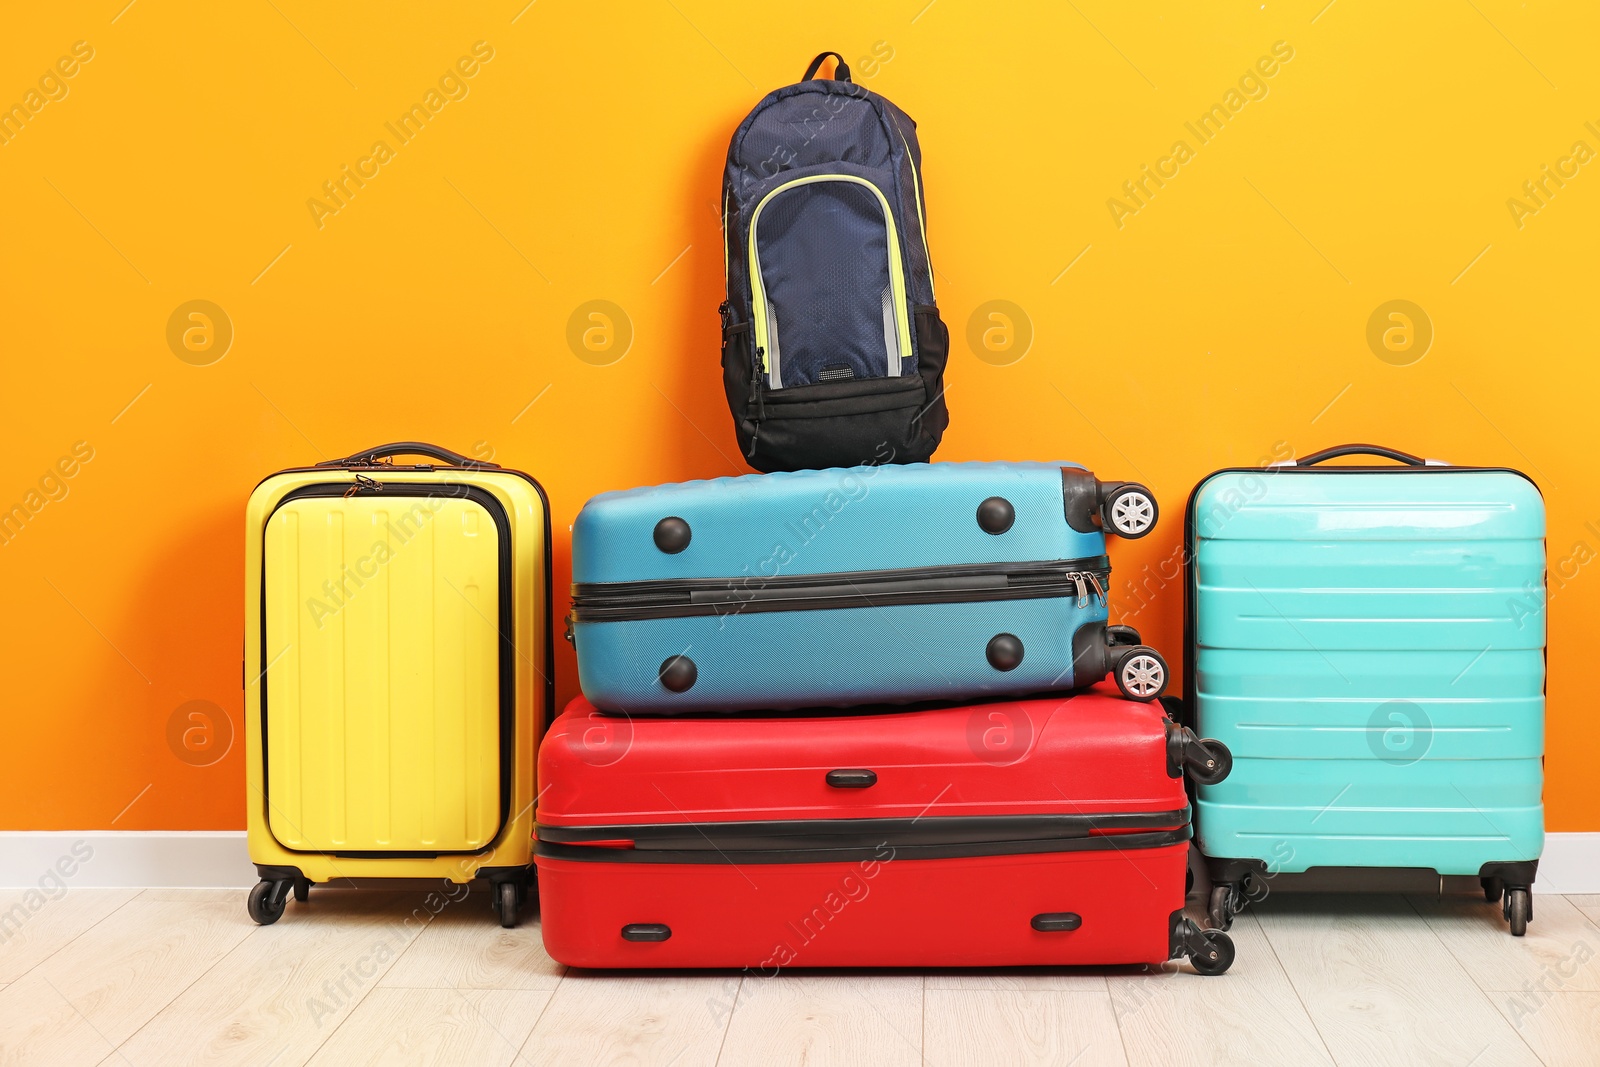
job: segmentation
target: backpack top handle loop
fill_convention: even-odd
[[[840,54],[832,51],[824,51],[815,57],[807,68],[801,80],[806,81],[813,79],[817,74],[826,58],[833,57],[836,61],[832,79],[851,83],[851,76],[849,67]]]

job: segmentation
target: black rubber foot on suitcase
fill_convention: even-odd
[[[686,520],[675,516],[670,516],[658,521],[652,532],[652,538],[655,545],[662,553],[677,554],[687,548],[692,538],[692,531]]]
[[[1014,669],[1022,663],[1025,652],[1023,642],[1013,634],[1003,633],[995,636],[987,643],[985,654],[988,663],[996,670],[1006,672]]]
[[[662,685],[670,692],[679,693],[684,692],[693,687],[697,679],[697,667],[689,657],[682,655],[675,655],[662,662],[658,670],[658,675]]]
[[[976,513],[976,521],[983,531],[992,535],[999,535],[1009,530],[1015,522],[1015,508],[1010,502],[1001,497],[996,496],[985,499],[978,507]]]

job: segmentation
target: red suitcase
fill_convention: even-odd
[[[1079,695],[873,715],[628,720],[599,713],[580,696],[548,731],[540,752],[537,865],[544,942],[553,959],[578,967],[676,968],[911,967],[1155,963],[1188,955],[1201,973],[1219,974],[1232,963],[1233,946],[1221,931],[1202,931],[1183,916],[1190,814],[1182,775],[1220,781],[1231,761],[1225,748],[1172,724],[1159,705],[1125,701],[1106,685]]]

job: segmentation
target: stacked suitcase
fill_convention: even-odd
[[[600,495],[583,508],[573,528],[574,605],[569,622],[583,693],[553,725],[540,752],[537,858],[545,945],[559,962],[590,967],[797,967],[1157,963],[1187,955],[1202,974],[1226,970],[1233,948],[1222,931],[1201,930],[1183,915],[1190,822],[1184,775],[1215,782],[1227,773],[1227,750],[1168,720],[1155,700],[1166,682],[1166,663],[1131,630],[1108,623],[1105,530],[1142,536],[1157,518],[1149,492],[1132,483],[1103,483],[1073,465],[957,463],[763,474]]]

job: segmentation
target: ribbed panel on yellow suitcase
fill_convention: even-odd
[[[291,499],[276,510],[266,528],[264,547],[266,654],[271,665],[267,744],[268,819],[274,836],[287,848],[317,852],[470,851],[490,844],[499,826],[498,531],[491,516],[473,500],[445,497],[372,497],[315,496]]]

